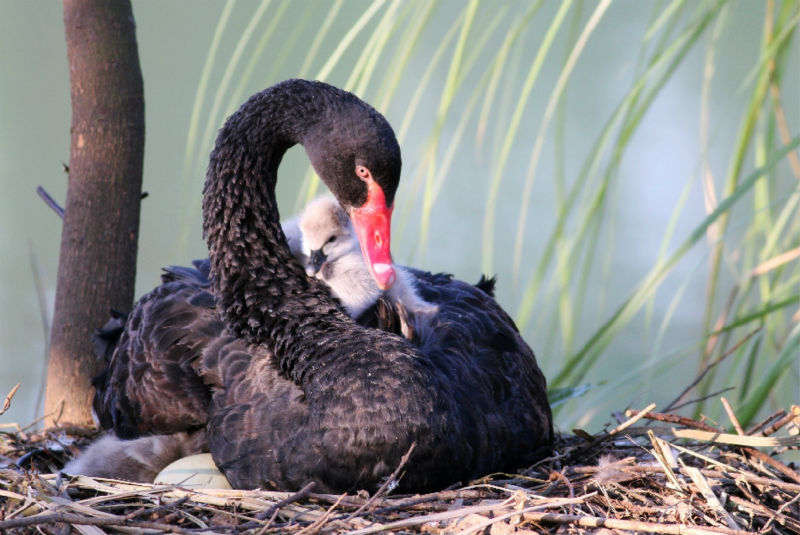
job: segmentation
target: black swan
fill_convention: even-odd
[[[390,474],[414,445],[399,483],[403,491],[434,490],[497,471],[521,468],[549,454],[553,435],[545,381],[532,352],[509,317],[491,297],[492,281],[484,281],[476,288],[446,275],[415,272],[417,293],[438,308],[418,346],[392,334],[359,325],[348,316],[321,281],[307,276],[288,248],[279,221],[274,192],[278,166],[285,151],[297,142],[303,145],[318,174],[353,220],[367,265],[378,286],[388,288],[396,278],[390,255],[390,217],[401,168],[400,151],[391,127],[379,113],[352,94],[319,82],[289,79],[251,97],[222,127],[211,155],[204,192],[204,233],[209,244],[211,288],[203,287],[189,271],[171,270],[163,283],[141,299],[115,332],[98,338],[98,349],[109,365],[96,379],[95,409],[102,425],[124,439],[159,434],[153,440],[179,442],[197,436],[234,487],[296,489],[313,480],[318,491],[373,490]]]
[[[322,196],[312,201],[304,210],[298,222],[306,265],[306,273],[322,280],[329,286],[333,295],[338,298],[352,318],[357,319],[377,302],[384,293],[378,288],[365,263],[355,231],[347,214],[332,196]],[[396,282],[385,293],[390,303],[399,305],[419,323],[423,322],[425,317],[436,313],[438,307],[423,300],[417,293],[413,274],[406,268],[395,264]]]

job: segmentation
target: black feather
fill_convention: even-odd
[[[108,368],[98,379],[95,405],[103,423],[124,437],[156,433],[172,433],[205,427],[212,456],[235,487],[295,489],[312,480],[322,492],[374,488],[393,471],[412,443],[416,443],[400,485],[409,492],[436,489],[492,472],[525,466],[547,454],[552,442],[551,416],[545,393],[545,381],[534,356],[509,317],[493,299],[494,279],[481,279],[476,288],[446,275],[413,271],[421,297],[439,308],[427,327],[416,333],[416,345],[401,337],[351,321],[321,282],[307,277],[286,246],[274,197],[277,169],[284,152],[293,144],[302,143],[317,171],[344,207],[359,207],[366,198],[366,186],[353,172],[355,161],[368,167],[391,204],[400,175],[400,152],[391,128],[381,115],[353,95],[321,83],[291,79],[254,96],[222,127],[211,157],[204,193],[204,229],[211,261],[195,263],[195,268],[168,267],[163,284],[142,298],[132,310],[121,333],[99,335],[101,357],[110,357]],[[394,311],[379,312],[378,326],[388,326]]]
[[[496,277],[487,278],[483,273],[480,279],[475,286],[482,291],[491,297],[495,296]]]

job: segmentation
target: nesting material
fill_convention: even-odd
[[[181,483],[149,485],[81,477],[72,478],[54,473],[93,433],[82,428],[54,428],[36,434],[16,430],[0,434],[0,533],[75,533],[100,535],[107,533],[286,533],[290,534],[337,533],[527,534],[538,533],[635,533],[694,534],[800,533],[800,476],[795,465],[782,461],[800,448],[800,407],[794,405],[787,411],[781,411],[749,430],[726,432],[709,423],[671,414],[631,411],[619,416],[618,426],[594,436],[581,431],[559,435],[554,456],[516,474],[497,474],[437,493],[411,496],[386,495],[394,485],[384,485],[376,495],[354,494],[333,495],[315,494],[311,485],[294,493],[188,488]]]

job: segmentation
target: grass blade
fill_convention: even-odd
[[[777,152],[766,165],[754,171],[728,196],[718,206],[687,238],[668,259],[653,269],[620,308],[600,328],[587,342],[580,351],[568,358],[563,369],[550,383],[554,387],[563,386],[569,382],[574,384],[582,379],[588,369],[596,360],[602,351],[608,344],[616,329],[628,322],[639,309],[653,289],[659,285],[674,266],[702,237],[711,224],[727,213],[755,183],[767,173],[791,151],[800,144],[800,136],[794,138],[791,144]]]

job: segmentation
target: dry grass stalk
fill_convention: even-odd
[[[723,395],[720,400],[732,424],[739,435],[746,435],[738,420],[730,404],[727,399]]]
[[[6,412],[10,407],[11,401],[14,396],[22,384],[18,382],[11,390],[7,395],[1,408],[0,409],[0,415]]]

